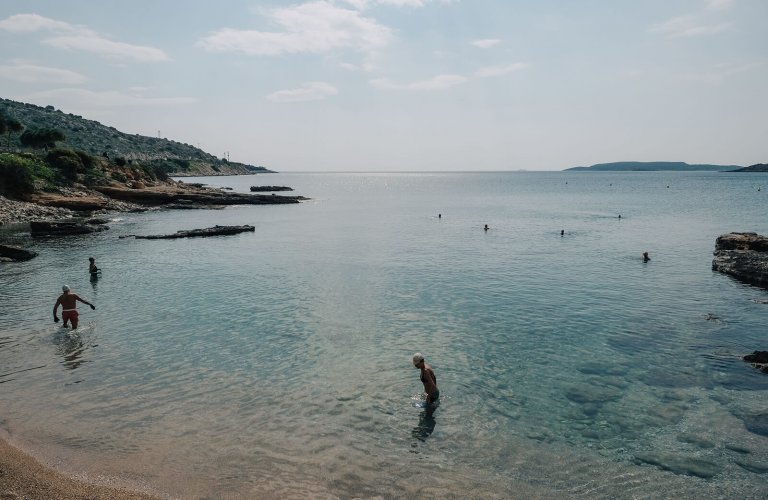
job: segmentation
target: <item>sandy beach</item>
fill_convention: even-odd
[[[53,469],[43,465],[32,457],[16,448],[0,437],[0,499],[6,500],[17,499],[60,499],[64,500],[87,499],[133,500],[150,500],[157,497],[113,487],[91,484],[71,478]]]

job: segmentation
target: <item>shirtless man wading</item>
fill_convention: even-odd
[[[79,301],[90,306],[95,311],[95,306],[91,303],[70,292],[70,288],[65,284],[62,288],[63,293],[57,300],[53,309],[54,322],[58,322],[57,310],[60,304],[62,308],[63,327],[67,327],[68,320],[72,322],[72,329],[76,329],[78,325],[78,313],[76,309],[76,302]]]

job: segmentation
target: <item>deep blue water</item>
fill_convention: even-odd
[[[287,174],[191,179],[246,192],[251,185],[288,185],[311,200],[300,204],[114,215],[110,231],[75,238],[32,240],[18,229],[3,229],[4,237],[34,248],[41,255],[26,263],[0,264],[0,427],[18,442],[66,470],[119,477],[135,485],[183,497],[361,497],[594,498],[763,498],[768,494],[767,377],[739,359],[746,353],[766,349],[767,293],[710,270],[716,236],[736,230],[768,234],[768,176],[760,173],[485,173]],[[51,310],[62,283],[97,305],[96,311],[81,307],[81,329],[73,335],[51,322]],[[252,224],[256,232],[226,237],[171,240],[137,240],[120,235],[165,233],[217,224]],[[415,406],[422,388],[409,357],[422,351],[437,373],[443,401],[433,413]],[[90,255],[104,272],[92,283],[86,271]]]

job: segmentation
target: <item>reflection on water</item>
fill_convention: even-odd
[[[418,425],[412,429],[411,434],[412,437],[424,443],[428,437],[433,433],[436,425],[436,420],[434,416],[434,413],[437,408],[437,405],[429,405],[420,413]]]
[[[73,330],[69,331],[62,328],[54,337],[54,341],[57,346],[57,354],[63,358],[62,365],[69,370],[73,370],[77,368],[88,361],[82,358],[89,346],[84,340],[83,336],[93,329],[89,326],[85,326],[83,330]]]

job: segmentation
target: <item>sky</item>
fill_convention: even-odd
[[[0,4],[0,97],[46,106],[92,119],[127,133],[164,137],[196,146],[214,155],[279,171],[465,171],[555,170],[615,161],[674,161],[736,165],[768,163],[768,0],[221,0],[217,2],[198,0],[3,0]]]

